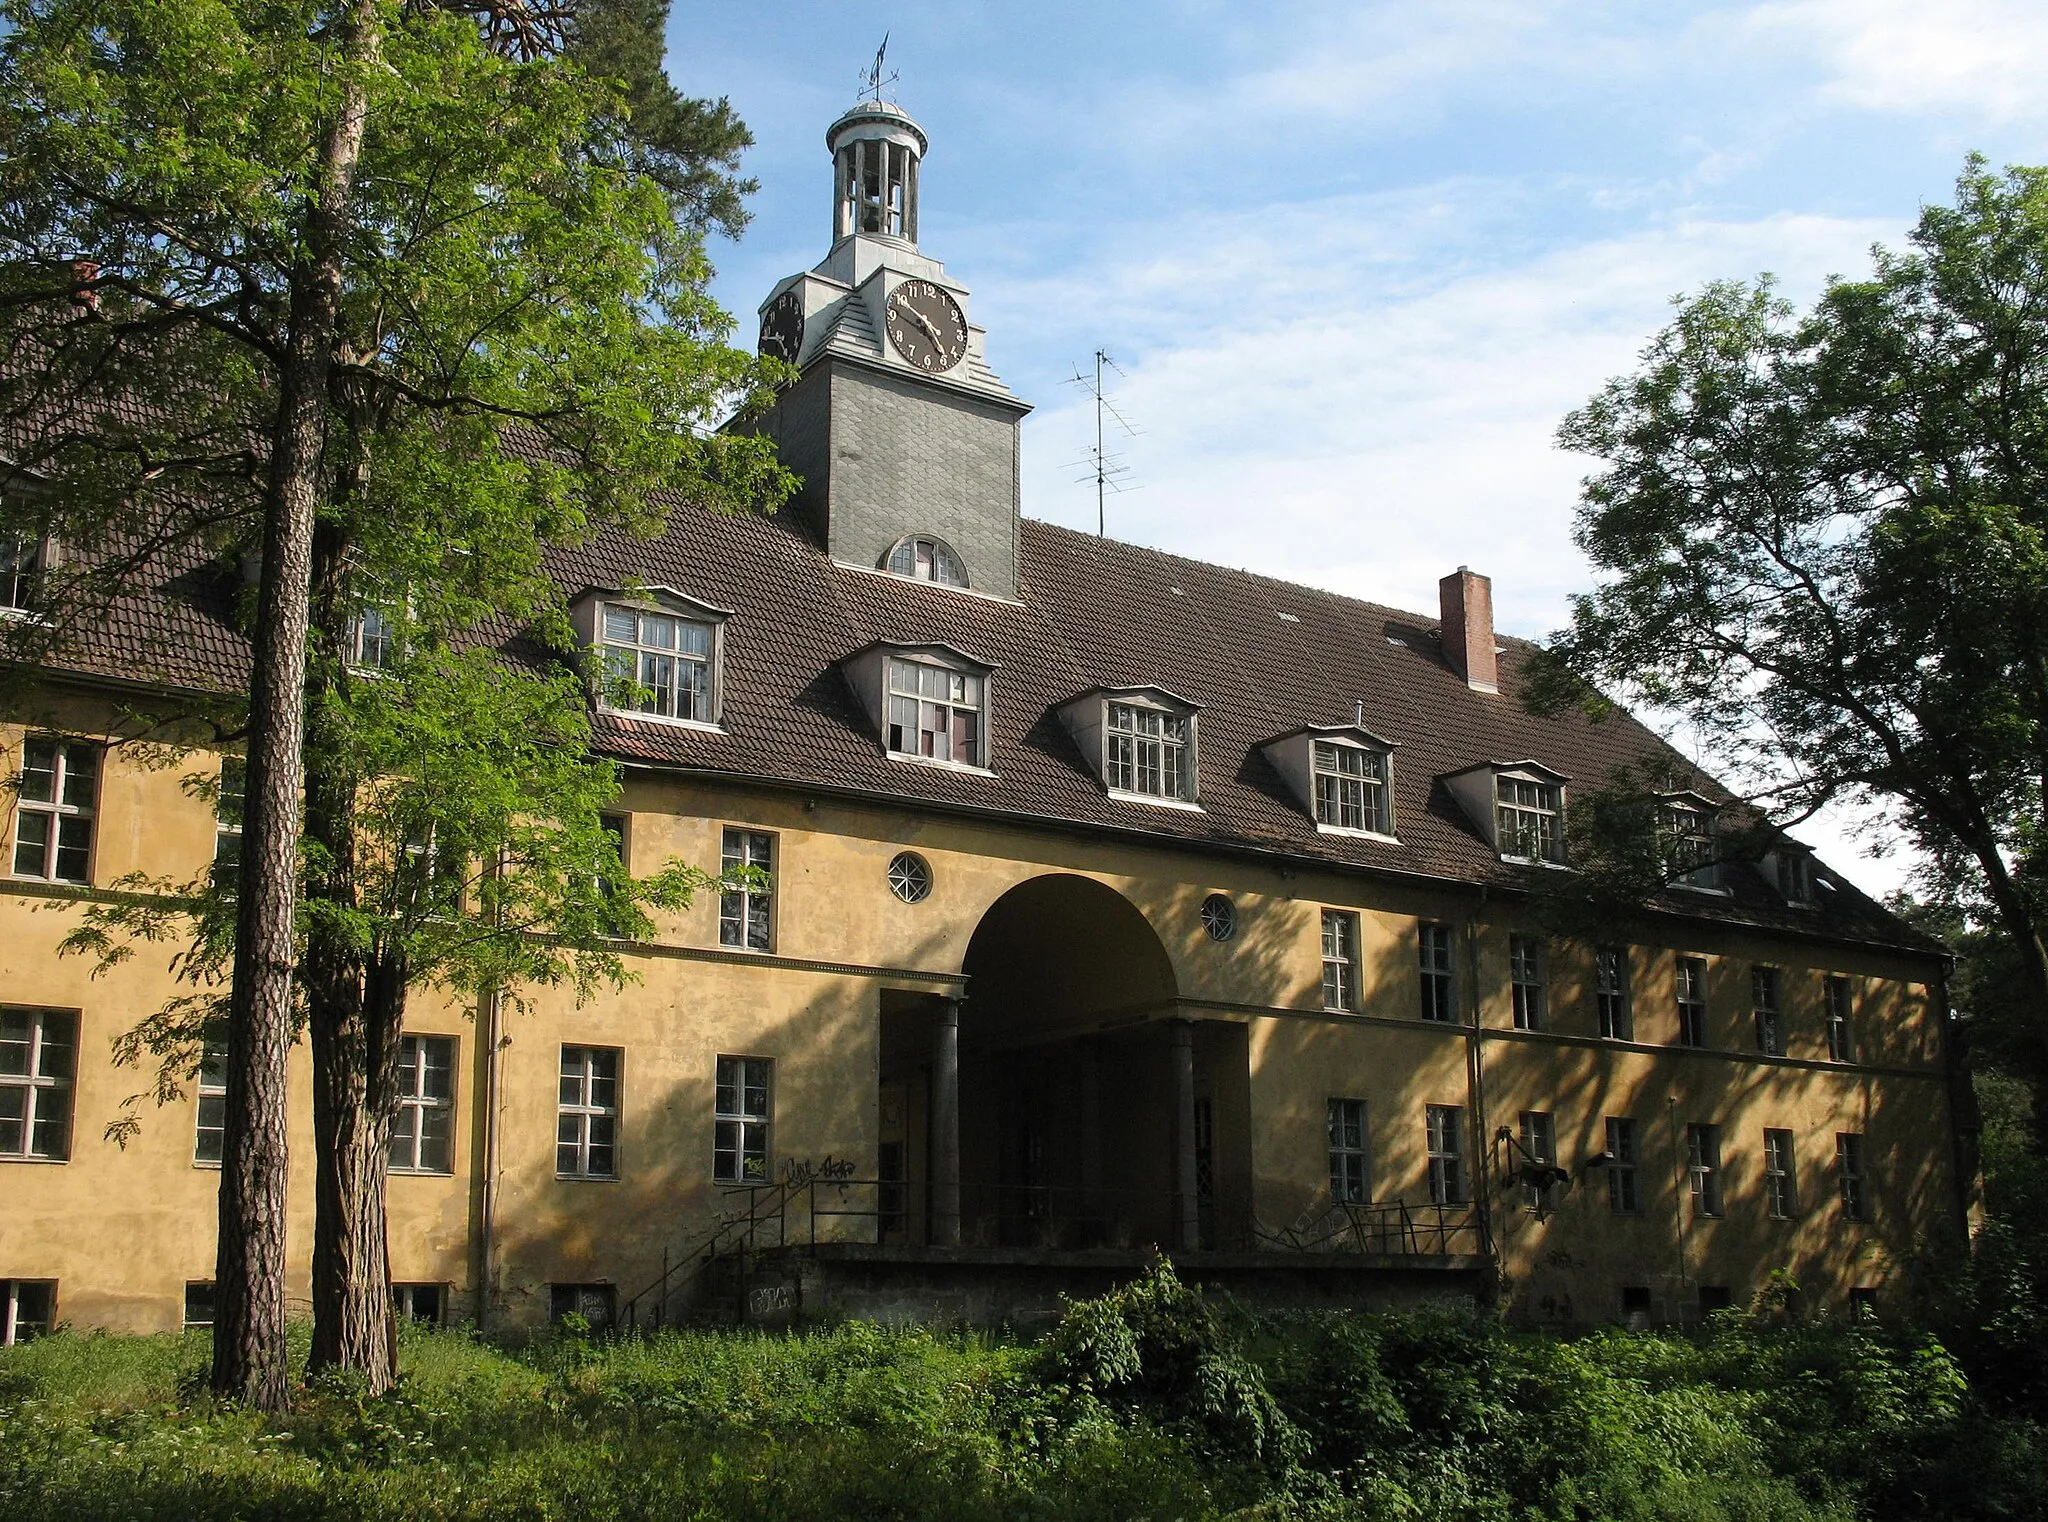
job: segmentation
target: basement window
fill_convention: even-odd
[[[18,1280],[0,1280],[0,1345],[9,1346],[27,1342],[48,1334],[53,1328],[57,1284],[52,1280]]]

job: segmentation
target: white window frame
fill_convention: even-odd
[[[1564,862],[1564,827],[1565,791],[1562,783],[1510,770],[1495,773],[1496,851],[1503,860],[1539,865],[1562,866]],[[1533,839],[1536,849],[1532,855],[1519,848]]]
[[[1773,853],[1775,857],[1774,885],[1786,904],[1793,907],[1811,907],[1815,900],[1815,879],[1813,857],[1804,850],[1782,846]]]
[[[217,1169],[221,1166],[227,1117],[226,1040],[207,1040],[202,1043],[201,1060],[195,1081],[195,1102],[194,1166]],[[209,1137],[213,1143],[211,1157],[207,1144]]]
[[[393,1312],[398,1319],[436,1325],[443,1324],[449,1309],[450,1287],[446,1282],[423,1281],[395,1281],[390,1284]],[[423,1292],[431,1292],[431,1310],[424,1315],[419,1311]]]
[[[1417,931],[1420,1012],[1422,1019],[1430,1023],[1457,1024],[1456,992],[1451,927],[1443,922],[1418,920]]]
[[[1321,912],[1322,984],[1323,1009],[1335,1012],[1358,1013],[1360,1006],[1360,922],[1356,911],[1326,907]]]
[[[596,609],[594,625],[605,688],[601,705],[613,713],[707,730],[719,727],[721,622],[671,608],[623,601],[602,601]],[[673,642],[665,645],[646,636],[651,626],[672,634]],[[618,625],[631,619],[630,637],[621,637]],[[644,690],[645,696],[629,696],[626,689]],[[688,648],[701,640],[701,649]]]
[[[1608,1116],[1604,1118],[1607,1182],[1610,1213],[1626,1215],[1639,1214],[1641,1209],[1639,1138],[1637,1121],[1631,1117]]]
[[[1519,1144],[1527,1159],[1548,1166],[1556,1166],[1556,1150],[1554,1120],[1550,1112],[1524,1111],[1518,1115]],[[1540,1214],[1550,1207],[1550,1187],[1540,1188],[1524,1183],[1521,1190],[1524,1210]]]
[[[1387,752],[1339,739],[1310,736],[1310,769],[1316,822],[1320,831],[1387,839],[1393,838],[1391,795],[1391,757]],[[1351,769],[1354,762],[1364,770]]]
[[[30,734],[23,739],[22,763],[15,786],[15,824],[9,858],[11,875],[19,879],[87,885],[92,881],[97,832],[96,822],[99,787],[105,760],[104,746],[51,734]],[[47,748],[51,757],[49,797],[32,797],[29,786],[31,752]],[[40,869],[24,870],[24,852],[38,849],[23,839],[23,826],[31,816],[45,820]],[[84,865],[79,875],[61,875],[64,853],[80,851],[72,825],[82,828]],[[73,782],[82,780],[90,796],[82,803],[74,795]],[[77,763],[80,757],[90,757],[90,777],[83,777]],[[75,837],[69,845],[64,842],[67,832]]]
[[[962,559],[949,543],[931,534],[912,534],[900,539],[882,559],[882,569],[888,573],[905,579],[964,589],[972,586]],[[949,567],[953,575],[943,574]],[[899,565],[899,561],[907,561],[907,565]]]
[[[779,839],[775,833],[742,826],[724,826],[721,839],[721,873],[747,868],[761,872],[767,886],[739,883],[722,888],[719,898],[719,941],[722,948],[772,954],[775,946],[775,921],[774,912]]]
[[[1599,1035],[1604,1039],[1627,1042],[1635,1040],[1631,994],[1632,970],[1628,947],[1603,944],[1594,948],[1595,974],[1594,980],[1596,1008]]]
[[[397,624],[388,610],[373,603],[366,602],[361,605],[348,625],[348,646],[345,656],[346,665],[357,674],[376,675],[389,672],[396,668],[401,655],[400,634]]]
[[[1425,1124],[1428,1165],[1428,1184],[1431,1203],[1441,1206],[1465,1205],[1470,1202],[1465,1156],[1464,1135],[1465,1114],[1463,1106],[1428,1104],[1425,1108]]]
[[[1829,1061],[1842,1064],[1852,1064],[1857,1060],[1853,1014],[1853,993],[1850,980],[1843,975],[1828,975],[1824,981],[1825,1016]]]
[[[1836,1133],[1836,1164],[1838,1192],[1844,1219],[1863,1224],[1870,1219],[1865,1138],[1863,1133]]]
[[[1330,1192],[1332,1200],[1340,1204],[1364,1205],[1371,1202],[1371,1161],[1366,1100],[1331,1096],[1327,1101],[1326,1110]]]
[[[0,1282],[0,1346],[14,1346],[48,1334],[57,1327],[58,1281],[54,1279],[9,1279]],[[25,1321],[21,1314],[22,1291],[28,1288],[39,1290],[44,1296],[43,1317],[32,1322]],[[35,1331],[24,1335],[24,1326],[34,1325]]]
[[[215,796],[215,843],[211,879],[216,888],[231,897],[238,890],[246,799],[246,758],[224,754],[220,759],[220,774]]]
[[[988,676],[984,673],[961,669],[935,661],[891,653],[884,664],[884,745],[891,758],[986,772],[988,749]],[[960,756],[956,724],[963,715],[970,719],[973,733],[967,757]]]
[[[1714,812],[1689,798],[1670,798],[1659,803],[1658,832],[1663,844],[1671,886],[1724,896],[1729,890],[1722,884],[1715,840]]]
[[[1724,1184],[1720,1128],[1717,1123],[1688,1123],[1686,1130],[1687,1172],[1694,1217],[1700,1219],[1718,1219],[1724,1214]]]
[[[1766,1127],[1763,1132],[1764,1144],[1763,1172],[1767,1205],[1771,1219],[1794,1220],[1798,1214],[1796,1143],[1794,1133],[1788,1129]]]
[[[714,1075],[714,1121],[712,1182],[725,1186],[767,1185],[771,1180],[773,1164],[774,1059],[719,1054]],[[758,1161],[758,1172],[749,1173],[749,1164]]]
[[[622,1048],[564,1042],[558,1064],[558,1119],[556,1153],[556,1178],[567,1180],[616,1180],[619,1176],[617,1153],[623,1059]],[[601,1169],[592,1164],[593,1153],[607,1153],[609,1166]],[[608,1091],[608,1099],[599,1096]]]
[[[79,1011],[15,1005],[0,1006],[0,1016],[21,1017],[27,1036],[20,1042],[22,1071],[0,1073],[0,1092],[16,1096],[8,1109],[19,1108],[20,1115],[0,1124],[20,1124],[19,1146],[0,1151],[0,1161],[68,1163],[73,1131],[76,1075],[81,1023]],[[60,1142],[56,1150],[39,1150],[35,1142],[38,1125],[58,1131]],[[52,1051],[69,1052],[63,1072],[46,1071]],[[65,1041],[49,1040],[51,1021],[65,1021]]]
[[[41,581],[49,566],[49,545],[46,537],[17,533],[0,535],[0,616],[33,621],[38,617],[36,605]]]
[[[1123,697],[1105,699],[1103,742],[1105,783],[1112,796],[1138,801],[1190,804],[1196,800],[1197,755],[1194,717],[1159,705]],[[1145,787],[1148,776],[1158,785]]]
[[[1547,1014],[1547,949],[1541,937],[1513,932],[1509,937],[1509,974],[1513,1024],[1516,1030],[1540,1032],[1545,1029]]]
[[[1707,995],[1708,968],[1704,958],[1681,956],[1675,959],[1674,994],[1678,1028],[1677,1045],[1691,1049],[1704,1049],[1706,1045],[1709,1005]]]
[[[454,1123],[458,1046],[456,1037],[406,1033],[401,1036],[399,1090],[393,1111],[387,1172],[448,1177],[454,1173]],[[429,1131],[437,1120],[444,1160],[438,1165],[426,1160],[431,1137]],[[431,1081],[437,1065],[427,1060],[433,1053],[442,1057],[438,1067],[444,1092],[433,1093]]]
[[[1782,1005],[1782,981],[1780,969],[1774,965],[1760,964],[1751,968],[1752,1007],[1757,1050],[1761,1055],[1783,1056],[1785,1052]]]
[[[214,1325],[218,1307],[216,1282],[211,1280],[185,1281],[183,1301],[181,1312],[181,1329],[187,1332],[211,1329]],[[203,1289],[206,1293],[206,1314],[202,1317],[194,1317],[194,1291]]]

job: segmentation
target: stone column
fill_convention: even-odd
[[[950,997],[939,999],[933,1022],[930,1140],[931,1244],[950,1248],[960,1244],[961,1225],[958,1028],[960,1000]]]
[[[1183,1251],[1200,1247],[1197,1189],[1193,1023],[1185,1018],[1171,1021],[1171,1045],[1176,1119],[1175,1152],[1175,1210],[1177,1245]]]

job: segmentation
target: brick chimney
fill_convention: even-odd
[[[1473,691],[1489,693],[1499,692],[1490,579],[1463,566],[1440,581],[1440,638],[1445,657]]]

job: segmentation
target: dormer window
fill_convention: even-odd
[[[351,669],[360,672],[390,671],[396,666],[399,653],[399,638],[396,622],[386,610],[365,604],[349,627],[347,663]]]
[[[1318,823],[1334,828],[1388,835],[1392,834],[1387,784],[1387,758],[1384,753],[1369,750],[1357,745],[1318,740],[1313,745],[1312,761],[1315,789],[1315,810]]]
[[[1660,800],[1658,811],[1658,836],[1667,872],[1673,885],[1704,891],[1722,892],[1714,833],[1714,811],[1709,801],[1692,794],[1681,794]]]
[[[983,766],[982,730],[984,678],[978,674],[898,657],[889,660],[889,712],[886,743],[890,753],[969,766]]]
[[[1534,862],[1561,863],[1563,858],[1562,820],[1563,791],[1560,785],[1524,776],[1502,775],[1497,778],[1497,850],[1503,858]]]
[[[898,542],[886,558],[885,567],[889,572],[906,578],[965,588],[970,584],[964,566],[957,554],[941,540],[926,536],[911,536]]]
[[[1150,687],[1095,688],[1062,705],[1059,714],[1083,754],[1112,798],[1193,807],[1199,790],[1195,715],[1198,707],[1162,689]]]
[[[722,710],[722,652],[727,612],[667,587],[639,589],[589,588],[571,604],[571,613],[579,634],[596,652],[600,682],[599,705],[612,712],[691,726],[716,727]]]
[[[46,560],[45,543],[28,535],[0,533],[0,613],[30,614],[34,612]]]
[[[1806,851],[1788,843],[1779,845],[1770,855],[1774,879],[1779,892],[1789,906],[1811,906],[1814,900],[1813,859]]]

